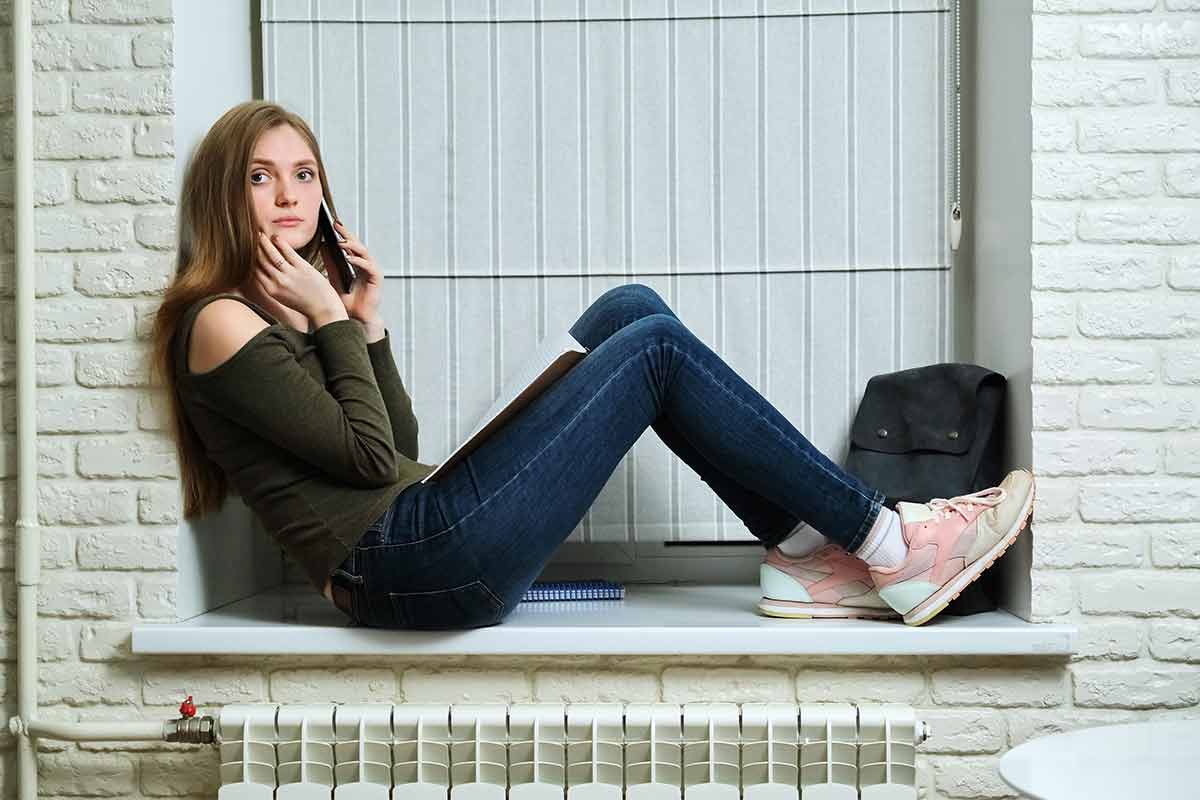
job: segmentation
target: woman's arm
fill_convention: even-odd
[[[399,453],[414,461],[418,461],[418,422],[412,410],[411,399],[406,391],[394,360],[387,330],[380,324],[379,339],[372,339],[371,333],[367,335],[367,349],[376,380],[388,411],[396,448]]]
[[[312,336],[325,373],[325,385],[315,380],[297,360],[288,345],[278,337],[237,329],[214,317],[208,327],[227,340],[220,343],[226,357],[217,367],[188,377],[207,407],[346,484],[368,488],[384,486],[396,480],[398,461],[388,409],[374,375],[367,349],[381,344],[365,345],[362,328],[353,320],[343,319],[321,325]],[[249,314],[255,313],[239,303],[231,312]],[[213,306],[230,301],[216,300]]]

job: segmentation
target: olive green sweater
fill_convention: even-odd
[[[186,311],[175,337],[176,380],[181,401],[211,460],[221,467],[233,487],[287,554],[300,564],[312,584],[321,592],[329,573],[344,560],[369,525],[380,517],[400,491],[427,476],[436,466],[418,463],[418,424],[392,355],[389,335],[368,345],[362,324],[353,319],[337,320],[306,334],[276,320],[259,305],[228,293],[203,298]],[[269,323],[224,363],[207,372],[192,374],[187,367],[190,330],[202,306],[222,296],[244,301]]]

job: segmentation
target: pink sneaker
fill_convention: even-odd
[[[757,606],[767,616],[795,618],[869,618],[892,619],[899,617],[878,594],[864,561],[835,544],[830,543],[803,557],[792,557],[785,554],[777,547],[771,548],[760,566],[760,580],[763,596]]]
[[[1025,528],[1034,502],[1034,477],[1031,472],[1019,469],[1009,473],[999,486],[948,499],[936,498],[925,504],[898,502],[896,508],[902,522],[902,534],[909,548],[905,561],[896,567],[869,566],[869,570],[880,595],[892,608],[903,614],[905,624],[921,625],[940,612],[1005,551]]]

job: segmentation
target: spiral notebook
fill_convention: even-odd
[[[534,582],[522,598],[522,602],[535,601],[584,600],[624,599],[625,587],[619,582],[597,579],[591,580]]]

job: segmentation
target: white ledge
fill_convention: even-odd
[[[730,654],[995,655],[999,654],[1068,655],[1074,652],[1076,629],[1074,625],[1029,623],[1003,610],[963,616],[940,615],[921,627],[905,626],[901,621],[780,619],[763,616],[754,607],[761,594],[757,585],[696,585],[628,584],[625,600],[524,602],[498,625],[459,631],[423,631],[356,627],[347,617],[310,589],[292,587],[270,590],[178,623],[134,625],[131,651],[149,654],[305,654],[328,655],[530,654]]]

